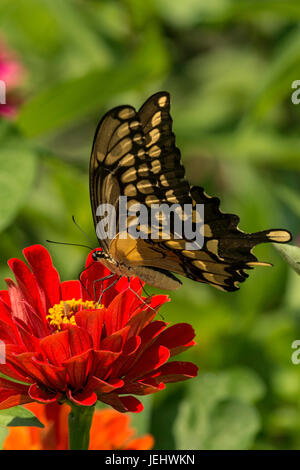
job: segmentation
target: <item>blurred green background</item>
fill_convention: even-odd
[[[204,186],[207,192],[222,198],[222,210],[240,214],[242,229],[249,231],[280,227],[289,229],[294,234],[294,244],[299,244],[300,107],[291,103],[292,82],[300,78],[300,4],[298,0],[183,0],[149,0],[145,2],[134,0],[0,0],[0,37],[15,54],[25,71],[18,93],[20,102],[16,119],[0,119],[0,234],[1,288],[6,286],[2,279],[8,276],[7,259],[21,256],[22,247],[41,242],[47,246],[63,279],[76,278],[83,267],[86,255],[85,249],[46,244],[47,239],[77,243],[87,243],[70,219],[73,213],[81,226],[97,244],[92,223],[88,190],[88,168],[91,145],[97,123],[107,109],[120,104],[132,104],[139,107],[150,94],[165,89],[171,93],[174,128],[190,182]],[[157,449],[191,448],[206,449],[300,449],[300,367],[291,363],[291,343],[300,337],[300,278],[284,263],[273,246],[266,246],[256,248],[258,258],[275,264],[273,268],[257,268],[237,293],[223,293],[210,287],[185,280],[182,288],[171,296],[172,302],[161,311],[165,320],[171,322],[187,321],[193,325],[197,334],[197,346],[180,356],[182,360],[192,360],[200,367],[199,378],[169,387],[155,396],[144,399],[145,412],[133,418],[139,432],[149,431],[154,435]]]

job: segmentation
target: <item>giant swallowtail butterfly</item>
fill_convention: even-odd
[[[221,212],[219,208],[220,200],[216,197],[209,197],[201,187],[190,186],[185,177],[185,171],[181,161],[179,149],[175,146],[175,137],[172,131],[172,119],[170,115],[170,95],[166,92],[159,92],[150,97],[137,112],[133,106],[119,106],[109,111],[100,122],[95,134],[90,163],[90,196],[95,228],[98,222],[97,207],[104,203],[112,204],[118,212],[120,195],[127,196],[128,204],[142,203],[151,208],[151,204],[193,204],[204,204],[204,244],[201,250],[186,250],[186,240],[170,236],[168,240],[161,239],[122,237],[117,229],[114,237],[98,240],[102,249],[93,252],[93,259],[101,262],[116,274],[129,276],[135,275],[150,285],[169,290],[175,290],[182,284],[173,273],[187,277],[196,281],[206,283],[225,291],[233,291],[238,289],[238,283],[245,281],[248,275],[245,271],[257,266],[264,266],[269,264],[259,262],[252,252],[253,246],[266,242],[274,242],[285,243],[291,240],[291,234],[285,230],[266,230],[254,233],[245,233],[238,228],[239,216]]]

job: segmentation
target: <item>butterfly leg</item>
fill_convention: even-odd
[[[142,290],[148,298],[149,296],[150,298],[150,294],[148,294],[145,288],[142,284],[141,280],[139,280],[140,282],[141,288],[142,286]]]
[[[94,298],[96,301],[96,285],[98,282],[102,282],[101,283],[100,291],[102,292],[103,290],[103,283],[104,281],[109,279],[115,276],[114,272],[113,274],[112,272],[111,274],[95,280],[93,284]],[[98,302],[99,304],[99,299]]]
[[[156,310],[151,307],[148,303],[143,300],[143,298],[138,295],[137,292],[135,292],[132,288],[131,290],[130,283],[130,279],[131,278],[127,277],[128,283],[128,290],[129,290],[134,293],[134,294],[142,303],[144,305],[151,309],[156,313]]]
[[[121,276],[119,276],[114,282],[104,289],[101,289],[101,293],[99,299],[97,303],[97,307],[100,303],[101,305],[102,298],[104,293],[112,287],[120,280]]]

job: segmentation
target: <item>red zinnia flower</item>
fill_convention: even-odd
[[[38,244],[24,249],[24,255],[30,267],[18,259],[11,259],[8,263],[16,278],[16,283],[10,279],[6,279],[8,290],[0,291],[0,338],[6,345],[6,364],[0,364],[0,370],[7,378],[0,378],[0,409],[31,402],[50,403],[67,400],[78,405],[94,406],[97,399],[122,412],[138,412],[142,410],[142,403],[132,395],[145,395],[164,389],[166,383],[180,381],[196,376],[198,367],[188,362],[168,362],[169,358],[193,345],[194,332],[190,324],[182,323],[168,327],[164,321],[153,321],[159,307],[169,299],[165,294],[141,300],[142,288],[139,278],[131,278],[129,288],[127,279],[123,278],[103,294],[100,306],[96,300],[100,297],[101,283],[96,281],[111,273],[101,263],[92,261],[91,253],[87,259],[87,268],[81,276],[81,283],[77,280],[61,282],[47,250]],[[103,290],[116,280],[115,276],[103,282]],[[12,380],[24,381],[24,385]]]
[[[24,405],[34,413],[45,426],[43,429],[34,427],[13,427],[9,428],[9,433],[4,442],[3,450],[68,450],[68,416],[70,408],[67,404],[59,405],[55,403],[44,405],[36,403]],[[135,437],[135,431],[130,425],[130,417],[111,409],[95,410],[91,428],[89,450],[148,450],[152,448],[154,444],[154,440],[151,434],[147,434],[140,437]]]

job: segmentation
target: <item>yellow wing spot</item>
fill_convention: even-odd
[[[179,202],[177,198],[174,193],[174,190],[171,189],[171,190],[166,191],[165,196],[169,203],[170,202]]]
[[[128,119],[132,118],[136,114],[134,110],[130,108],[125,108],[121,110],[118,115],[120,119]]]
[[[271,231],[267,234],[266,235],[270,240],[274,242],[278,242],[285,243],[291,240],[291,236],[290,233],[284,230],[273,230],[275,231]]]
[[[209,225],[208,224],[204,224],[204,236],[207,237],[211,237],[213,236],[212,231]],[[199,214],[198,215],[199,217]]]
[[[169,247],[173,249],[183,249],[185,247],[186,241],[184,240],[169,240],[171,241],[166,241],[165,244]]]
[[[145,201],[147,205],[158,204],[160,203],[160,201],[156,196],[152,195],[148,196],[147,195]]]
[[[142,134],[138,133],[137,135],[136,133],[133,137],[133,141],[136,143],[141,145],[143,142],[143,138]]]
[[[159,160],[155,160],[151,162],[151,171],[155,174],[159,173],[161,170],[161,164]]]
[[[135,130],[139,128],[140,126],[140,122],[138,121],[131,121],[130,124],[130,129]]]
[[[249,267],[260,266],[271,267],[272,265],[271,263],[265,262],[248,262],[246,263]]]
[[[153,115],[151,122],[152,126],[155,127],[160,124],[162,119],[162,115],[161,111],[159,111]]]
[[[135,168],[131,168],[126,171],[125,171],[121,177],[121,181],[124,183],[128,183],[136,180],[137,174],[135,173],[137,173]]]
[[[200,269],[205,271],[207,270],[207,266],[206,265],[203,261],[197,260],[193,261],[192,260],[192,264],[196,267]]]
[[[170,186],[168,181],[166,177],[163,175],[161,175],[160,178],[161,185],[165,187],[169,187]]]
[[[120,160],[119,165],[124,166],[130,166],[134,165],[135,161],[134,155],[129,153],[126,155]]]
[[[113,164],[117,160],[130,151],[132,147],[132,140],[129,138],[125,138],[119,142],[114,148],[111,152],[109,152],[106,159],[106,163],[109,165]]]
[[[127,210],[128,210],[134,205],[139,204],[139,201],[138,201],[134,199],[130,200],[127,203]],[[136,193],[134,196],[137,194],[137,190]],[[132,186],[134,185],[130,185],[128,186]],[[136,188],[135,189],[136,191]]]
[[[158,103],[159,107],[165,107],[168,101],[168,97],[166,96],[162,96],[158,99]]]
[[[129,126],[127,122],[126,122],[119,126],[119,127],[116,132],[118,137],[121,138],[122,138],[129,134]]]
[[[207,250],[214,254],[214,255],[219,256],[218,253],[218,247],[219,243],[218,240],[212,239],[214,240],[208,240],[206,244],[206,246]],[[223,258],[218,257],[221,259]]]
[[[145,156],[145,151],[143,149],[139,149],[141,150],[138,150],[137,156],[141,159]]]
[[[147,144],[146,146],[149,147],[156,143],[159,139],[160,137],[160,133],[159,129],[156,128],[152,130],[148,133],[150,140]]]
[[[142,180],[138,182],[137,186],[140,192],[144,194],[149,194],[153,191],[153,187],[150,181],[148,180]]]
[[[155,158],[159,156],[161,153],[161,149],[157,146],[155,145],[153,146],[149,149],[148,154],[151,158]]]
[[[210,282],[215,283],[219,285],[223,285],[226,278],[228,278],[228,276],[224,275],[217,275],[210,273],[202,273],[203,277]]]
[[[144,163],[139,166],[138,171],[139,176],[143,177],[148,176],[149,172],[149,168],[147,164],[145,163]]]
[[[125,188],[124,190],[124,194],[129,197],[133,197],[137,195],[137,191],[136,187],[132,184],[128,184]]]

